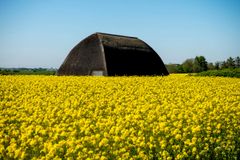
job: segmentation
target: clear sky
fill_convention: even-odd
[[[135,36],[147,42],[160,56],[165,63],[181,63],[188,58],[193,58],[198,55],[203,55],[210,62],[222,61],[231,56],[233,57],[240,56],[240,0],[117,0],[38,0],[0,0],[0,67],[51,67],[58,68],[64,60],[68,53],[76,44],[89,35],[96,32],[103,32],[122,35]]]

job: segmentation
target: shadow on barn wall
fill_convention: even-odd
[[[104,33],[96,33],[91,35],[83,40],[72,49],[59,69],[56,75],[91,75],[120,76],[127,75],[125,76],[138,75],[167,75],[169,74],[163,62],[157,53],[148,45],[143,41],[135,37],[131,37],[125,36],[108,34]]]

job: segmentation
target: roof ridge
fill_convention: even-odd
[[[129,36],[120,35],[107,33],[100,32],[96,32],[95,34],[100,35],[106,35],[110,36],[121,37],[130,38],[139,39],[137,37]]]

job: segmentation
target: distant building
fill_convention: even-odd
[[[59,69],[57,73],[59,75],[96,75],[113,76],[117,75],[120,76],[127,75],[125,76],[134,75],[167,75],[169,74],[163,62],[157,53],[148,45],[143,41],[135,37],[131,37],[125,36],[108,34],[104,33],[96,33],[91,35],[83,40],[72,49]]]

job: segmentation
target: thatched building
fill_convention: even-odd
[[[148,45],[143,41],[135,37],[131,37],[125,36],[108,34],[104,33],[96,33],[91,35],[83,40],[72,49],[59,69],[57,73],[59,75],[105,75],[112,76],[119,75],[117,76],[128,75],[167,75],[169,74],[163,62],[157,53]]]

